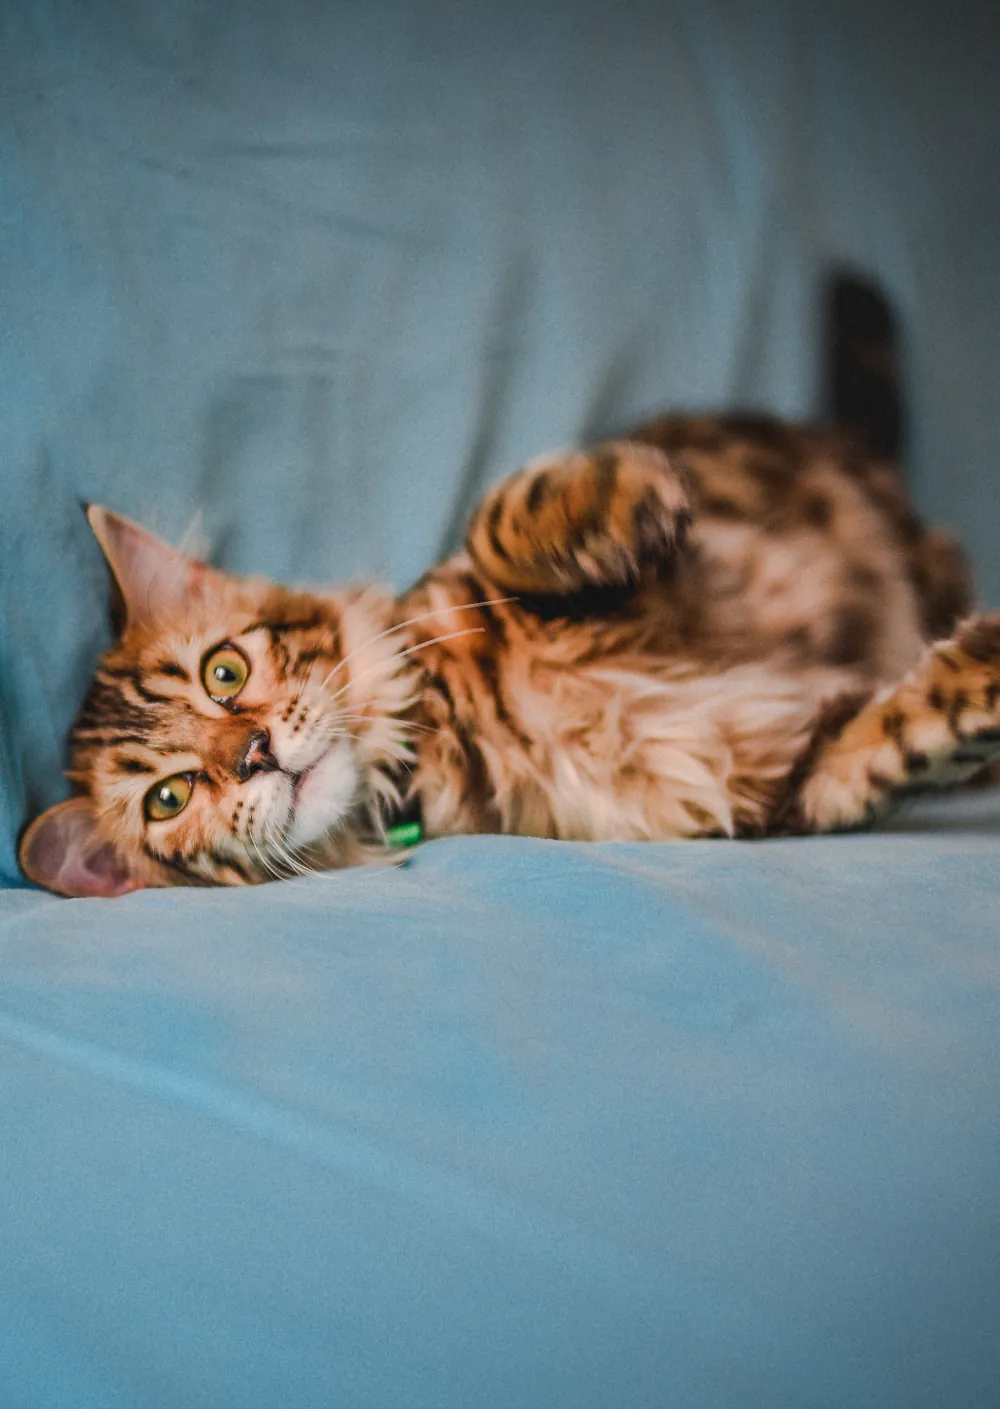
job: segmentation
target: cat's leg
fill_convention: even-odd
[[[684,539],[691,515],[684,479],[663,451],[633,441],[606,443],[585,451],[549,456],[535,461],[491,491],[475,512],[465,543],[478,568],[499,588],[515,593],[567,595],[593,588],[629,587],[665,572]]]
[[[768,830],[775,832],[819,832],[861,826],[890,810],[892,806],[913,792],[965,782],[1000,756],[1000,612],[967,619],[952,638],[929,647],[917,668],[900,684],[866,699],[835,700],[818,722],[813,739],[791,773]]]

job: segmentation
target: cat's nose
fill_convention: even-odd
[[[269,733],[265,730],[257,730],[250,735],[237,755],[233,770],[238,780],[244,782],[256,773],[279,770],[280,765],[270,749],[271,741]]]

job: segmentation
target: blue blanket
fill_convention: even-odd
[[[61,901],[22,891],[0,894],[0,1250],[0,1404],[64,1409],[495,1406],[499,1409],[717,1409],[724,1405],[793,1409],[983,1409],[1000,1383],[1000,1143],[998,885],[1000,802],[986,794],[926,810],[891,834],[800,842],[585,846],[504,839],[448,840],[423,847],[406,869],[355,871],[239,892],[143,892],[114,902]]]
[[[999,602],[997,437],[1000,10],[980,4],[690,0],[90,0],[7,0],[0,13],[0,1180],[0,1409],[804,1409],[984,1409],[1000,1384],[1000,805],[990,792],[940,802],[879,835],[751,845],[571,846],[486,838],[431,844],[404,869],[353,872],[238,892],[146,892],[108,903],[59,901],[23,886],[15,840],[26,817],[63,794],[64,736],[106,633],[106,573],[77,501],[103,501],[175,539],[198,513],[220,565],[304,581],[382,575],[402,587],[454,542],[483,486],[542,448],[603,434],[671,404],[813,412],[820,378],[819,287],[832,264],[851,263],[881,281],[901,315],[911,404],[910,473],[920,507],[971,541],[985,600]]]

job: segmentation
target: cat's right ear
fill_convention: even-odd
[[[75,797],[50,808],[30,825],[22,838],[19,849],[19,862],[24,873],[37,885],[69,897],[115,897],[144,887],[145,882],[132,874],[113,845],[98,835],[88,799]]]
[[[190,604],[191,597],[217,576],[213,569],[185,555],[130,520],[100,505],[87,505],[86,515],[105,556],[120,594],[120,625],[134,626],[147,621],[159,621]]]

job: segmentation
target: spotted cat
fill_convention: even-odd
[[[953,537],[918,520],[892,467],[839,437],[758,417],[664,417],[617,441],[536,461],[490,492],[472,518],[464,547],[400,597],[374,586],[309,593],[224,573],[188,558],[105,507],[88,513],[121,595],[121,634],[101,660],[70,737],[71,797],[34,820],[21,841],[20,862],[29,878],[67,896],[112,896],[147,886],[255,883],[382,857],[391,827],[418,814],[425,837],[485,831],[574,839],[749,838],[863,826],[916,790],[966,780],[1000,754],[1000,614],[973,616],[966,560]]]

